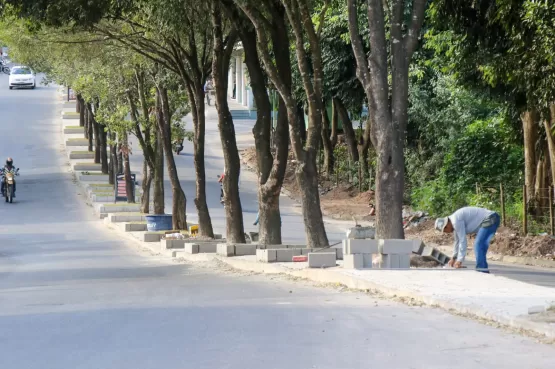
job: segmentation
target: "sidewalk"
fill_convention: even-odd
[[[134,241],[139,247],[149,249],[153,255],[199,263],[204,266],[208,262],[210,268],[221,267],[268,274],[282,274],[297,278],[301,278],[325,284],[343,285],[349,288],[369,291],[383,297],[397,299],[410,304],[421,304],[441,308],[453,313],[494,322],[518,330],[524,330],[532,334],[555,338],[555,312],[551,311],[541,314],[528,315],[530,308],[555,309],[555,289],[530,284],[494,275],[489,275],[468,270],[454,270],[432,269],[387,270],[381,269],[351,270],[342,268],[342,261],[337,261],[337,266],[324,269],[309,269],[306,263],[258,263],[255,256],[243,256],[227,257],[219,256],[214,253],[194,254],[187,254],[184,249],[162,249],[161,242],[141,242],[138,237],[146,233],[141,231],[130,232],[134,226],[143,226],[141,222],[128,221],[116,224],[107,222],[106,231],[110,229]],[[222,162],[221,156],[216,156],[222,151],[218,136],[214,137],[217,129],[214,125],[215,110],[210,109],[210,126],[207,124],[207,170],[217,173],[217,165]],[[287,226],[297,225],[292,238],[304,239],[304,231],[298,215],[290,210],[284,217],[288,220]],[[247,194],[256,199],[256,188],[252,173],[245,173],[245,177],[240,181]],[[223,209],[211,214],[213,218],[215,231],[221,230],[223,221]],[[187,174],[191,169],[183,164],[192,163],[192,154],[178,157],[182,163],[180,170]],[[77,182],[84,188],[90,186],[90,180],[77,174]],[[292,200],[283,197],[286,209],[291,209],[295,206]],[[192,190],[194,195],[194,178],[183,178],[182,183],[192,183]],[[71,121],[62,120],[61,127],[72,127]],[[329,224],[329,228],[339,229],[345,225]],[[65,139],[78,138],[79,134],[65,135]],[[289,237],[293,232],[286,228],[283,233]],[[343,232],[337,232],[337,238],[343,238]],[[248,124],[244,123],[243,129],[247,130]],[[187,185],[186,189],[191,192],[191,186]],[[107,205],[101,203],[94,207]]]

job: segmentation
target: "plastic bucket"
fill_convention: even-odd
[[[172,230],[172,214],[164,214],[162,215],[147,215],[145,216],[147,224],[147,230],[151,232],[160,231]]]

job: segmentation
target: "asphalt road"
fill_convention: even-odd
[[[0,368],[21,369],[113,369],[296,368],[493,368],[552,368],[555,348],[479,323],[432,309],[406,306],[361,294],[314,287],[303,283],[259,276],[230,274],[184,264],[175,264],[140,252],[100,224],[84,204],[67,166],[60,137],[60,126],[56,119],[55,88],[40,87],[35,90],[7,90],[7,76],[0,76],[0,158],[11,155],[21,170],[15,204],[0,203]]]

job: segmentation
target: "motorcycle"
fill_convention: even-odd
[[[19,175],[19,168],[18,168],[14,170],[13,169],[8,171],[4,169],[2,173],[2,180],[4,184],[4,189],[3,196],[5,197],[5,201],[11,203],[13,202],[14,193],[15,177]]]
[[[176,151],[176,155],[179,155],[182,150],[183,152],[184,147],[182,142],[177,141],[175,142],[174,143],[174,148],[173,146],[175,153]]]
[[[8,62],[4,59],[0,59],[0,63],[2,72],[6,74],[10,74],[10,69],[7,65]]]

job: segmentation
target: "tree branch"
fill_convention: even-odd
[[[407,63],[409,63],[418,45],[418,38],[424,21],[425,11],[427,0],[414,0],[413,3],[411,22],[409,30],[405,38],[404,42],[407,55]]]

